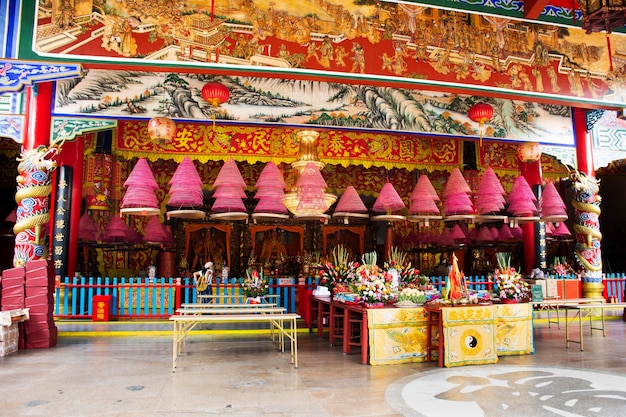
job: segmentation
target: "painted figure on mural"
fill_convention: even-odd
[[[491,67],[496,71],[503,71],[502,62],[519,62],[530,75],[532,67],[528,58],[533,55],[532,65],[545,67],[558,60],[556,56],[569,57],[570,61],[563,59],[562,70],[558,75],[563,83],[570,69],[580,70],[607,59],[600,46],[578,41],[574,34],[540,38],[540,34],[553,29],[518,22],[508,23],[512,19],[485,18],[488,24],[479,24],[465,14],[433,8],[429,11],[401,4],[397,5],[369,4],[336,5],[331,2],[313,2],[311,13],[305,14],[296,6],[277,7],[273,2],[265,4],[245,0],[220,9],[220,18],[249,21],[253,28],[251,32],[235,37],[229,33],[223,36],[229,39],[220,50],[220,55],[247,59],[255,53],[277,58],[267,44],[264,48],[257,43],[270,36],[297,44],[282,52],[282,56],[307,55],[305,48],[309,46],[307,62],[313,57],[318,65],[330,69],[334,60],[339,68],[341,59],[333,55],[334,43],[329,36],[354,42],[352,72],[365,73],[365,52],[372,46],[391,40],[377,49],[379,59],[383,54],[393,57],[393,71],[396,75],[417,72],[416,63],[427,59],[429,49],[450,51],[439,55],[440,61],[435,69],[443,74],[449,73],[464,74],[471,65],[459,56],[463,53],[480,55],[484,61],[481,65],[490,65],[484,57],[491,56]],[[149,55],[157,52],[154,48],[165,48],[171,45],[183,46],[197,40],[199,33],[192,23],[193,19],[200,19],[209,10],[177,2],[160,2],[144,0],[129,2],[106,2],[98,0],[92,4],[100,6],[105,24],[102,47],[107,50],[115,50],[125,57],[138,56],[138,46],[133,34],[135,16],[140,16],[150,33],[149,41],[142,43],[142,53]],[[52,4],[57,13],[55,24],[62,28],[76,26],[74,19],[77,12],[74,0],[47,0],[41,5]],[[326,35],[321,44],[311,41],[311,33]],[[111,13],[102,5],[119,3]],[[490,73],[484,72],[477,80],[484,83]],[[592,72],[594,80],[604,80],[603,75]],[[298,63],[288,60],[292,66],[299,67],[301,62],[298,57]],[[200,60],[199,56],[175,55]],[[406,53],[414,59],[405,64]],[[229,29],[217,27],[220,34]],[[241,51],[242,41],[246,44],[246,51]],[[523,88],[536,87],[531,82]],[[377,58],[374,71],[380,66]],[[580,90],[574,88],[573,93],[578,95]],[[85,30],[95,30],[86,25]]]
[[[74,26],[74,9],[71,0],[62,0],[59,7],[59,17],[58,24],[61,29],[72,27]]]
[[[352,49],[353,55],[352,59],[353,63],[351,70],[353,72],[365,73],[365,64],[366,66],[365,57],[365,52],[360,44],[354,42]]]
[[[331,62],[335,59],[333,54],[334,50],[330,38],[327,36],[325,36],[319,48],[321,56],[318,61],[320,65],[326,68],[330,68]]]
[[[190,269],[195,270],[201,268],[203,262],[208,259],[208,250],[206,246],[206,229],[202,229],[200,232],[200,236],[194,239],[191,243],[191,251],[192,253]]]
[[[287,250],[280,235],[276,229],[273,229],[264,233],[264,238],[261,245],[259,260],[262,264],[270,264],[275,261],[284,259],[287,255]]]
[[[218,270],[224,265],[226,264],[225,257],[225,246],[223,240],[219,237],[214,228],[210,228],[208,234],[207,239],[205,243],[205,254],[206,258],[212,261]]]

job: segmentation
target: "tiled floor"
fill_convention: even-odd
[[[0,359],[0,416],[125,416],[427,416],[626,416],[626,325],[619,316],[607,322],[607,338],[595,332],[593,336],[586,334],[584,352],[576,344],[565,349],[565,331],[538,320],[534,332],[536,353],[532,355],[504,357],[495,365],[441,369],[434,362],[387,366],[360,365],[359,355],[344,355],[339,348],[305,331],[299,334],[299,368],[292,368],[288,353],[280,354],[265,335],[238,337],[227,335],[212,336],[206,330],[194,333],[185,347],[176,372],[172,373],[171,325],[167,322],[94,324],[89,322],[58,322],[61,335],[57,348],[42,350],[24,350]]]

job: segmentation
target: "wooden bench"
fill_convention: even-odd
[[[606,301],[602,298],[586,298],[564,299],[560,299],[546,299],[542,301],[532,301],[532,304],[538,306],[542,307],[546,307],[548,318],[548,322],[549,328],[551,323],[556,323],[559,330],[560,328],[560,315],[559,313],[560,307],[565,307],[591,303],[596,304],[604,303]],[[554,309],[556,313],[556,322],[551,321],[550,314],[550,309]]]
[[[585,316],[589,317],[590,330],[590,334],[593,334],[593,330],[601,330],[604,338],[606,336],[605,331],[605,309],[615,309],[626,308],[626,303],[585,303],[587,304],[571,305],[565,307],[566,344],[566,348],[569,348],[569,343],[579,343],[581,352],[583,349],[583,317]],[[579,340],[570,339],[569,334],[569,327],[568,312],[573,310],[575,313],[572,317],[572,321],[578,318],[579,326]],[[592,311],[596,309],[600,310],[601,314],[601,327],[593,327],[592,318]]]
[[[297,368],[297,319],[301,318],[298,314],[288,313],[283,313],[284,309],[275,309],[281,311],[273,312],[266,311],[263,313],[246,311],[243,313],[234,313],[231,308],[225,313],[215,314],[206,312],[215,310],[201,309],[201,313],[191,313],[194,309],[188,309],[185,314],[171,316],[170,319],[173,323],[173,357],[172,372],[176,372],[177,360],[180,355],[187,336],[194,327],[200,323],[231,323],[254,322],[266,322],[270,324],[272,331],[272,340],[275,341],[274,334],[274,328],[278,331],[278,340],[279,348],[283,353],[285,349],[285,336],[290,340],[291,363]]]

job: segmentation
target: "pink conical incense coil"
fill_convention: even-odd
[[[234,212],[245,212],[246,210],[245,206],[241,198],[236,196],[224,196],[222,197],[216,198],[211,210],[219,213]]]
[[[458,168],[454,168],[452,171],[444,189],[443,196],[443,208],[446,216],[474,214],[475,210],[470,198],[471,190]]]
[[[506,200],[504,196],[505,194],[504,190],[500,182],[492,168],[488,167],[482,177],[477,189],[476,198],[476,210],[479,215],[487,215],[492,213],[496,213],[504,209]]]
[[[155,192],[159,187],[145,158],[140,158],[124,183],[126,190],[122,203],[122,208],[158,208],[158,201]]]
[[[214,191],[213,196],[216,199],[211,208],[212,211],[219,213],[236,213],[247,212],[243,200],[248,197],[245,192],[246,185],[236,164],[233,159],[228,159],[222,167],[213,184]]]
[[[471,194],[471,189],[465,180],[461,172],[458,168],[454,168],[452,171],[444,189],[443,194],[444,200],[447,195],[463,193],[467,194]]]
[[[564,222],[559,222],[552,234],[553,236],[558,237],[567,236],[571,236],[571,233],[567,226]]]
[[[452,229],[450,233],[450,237],[456,242],[462,240],[466,240],[467,236],[459,224],[455,224]]]
[[[335,212],[354,213],[363,213],[367,212],[367,209],[363,202],[361,198],[358,194],[354,186],[350,185],[346,189],[339,200],[335,209]]]
[[[160,222],[158,216],[151,216],[150,218],[144,227],[144,233],[143,240],[144,242],[166,244],[173,242],[173,239],[171,235],[164,225]]]
[[[469,197],[466,193],[460,193],[456,194],[450,194],[444,197],[443,206],[444,211],[447,216],[456,215],[474,214],[474,209],[472,203]]]
[[[231,159],[226,160],[224,164],[218,174],[212,186],[213,189],[218,188],[223,185],[227,184],[240,187],[241,189],[245,189],[247,187],[239,170],[235,161],[231,157]]]
[[[274,162],[269,161],[265,166],[256,182],[255,187],[257,190],[262,188],[266,186],[278,187],[284,190],[286,189],[286,184],[282,175],[279,169]]]
[[[255,185],[256,192],[254,197],[259,200],[255,207],[254,212],[258,214],[264,213],[281,214],[288,214],[287,209],[282,201],[285,195],[286,184],[282,175],[276,164],[270,161],[266,164],[259,177]]]
[[[539,203],[540,211],[542,217],[550,217],[561,216],[567,219],[567,213],[566,206],[558,192],[555,186],[552,182],[547,182],[541,195]]]
[[[169,182],[170,188],[168,205],[181,208],[184,207],[199,207],[203,205],[203,200],[202,181],[193,162],[189,157],[184,157]]]
[[[455,244],[454,240],[451,236],[451,229],[445,227],[442,232],[440,237],[438,243],[441,246],[451,246]]]
[[[422,174],[419,178],[415,186],[409,199],[411,200],[424,198],[427,196],[434,201],[441,201],[437,193],[432,184],[426,175]]]
[[[498,235],[496,239],[499,242],[504,242],[509,241],[514,239],[514,236],[508,224],[503,224],[500,229]]]
[[[406,207],[403,201],[391,183],[385,183],[380,192],[378,197],[375,202],[372,209],[376,212],[390,214],[401,210]]]
[[[494,240],[493,234],[489,228],[485,226],[481,227],[478,233],[477,240],[479,242],[493,242]]]
[[[264,198],[260,199],[255,208],[253,213],[264,213],[285,214],[289,213],[287,209],[280,199],[276,198],[271,198],[267,197],[269,198]]]
[[[95,242],[98,239],[100,232],[96,224],[86,211],[81,217],[79,221],[79,227],[78,236],[79,240]]]
[[[102,237],[102,241],[106,243],[119,243],[128,242],[128,236],[132,233],[131,230],[132,230],[122,219],[117,216],[113,216],[103,231]]]
[[[130,243],[139,243],[141,242],[143,238],[141,234],[133,228],[129,226],[128,230],[127,231],[127,242]]]
[[[521,241],[523,238],[523,231],[520,226],[516,226],[516,227],[511,228],[511,232],[513,235],[515,240],[517,240]]]
[[[439,215],[440,211],[435,202],[440,200],[432,184],[426,175],[421,175],[418,180],[417,184],[414,188],[410,197],[410,203],[409,214],[416,215]]]
[[[521,217],[534,216],[537,210],[535,203],[536,203],[537,199],[527,181],[523,176],[518,176],[514,181],[513,185],[508,197],[508,206],[507,211],[514,216]]]

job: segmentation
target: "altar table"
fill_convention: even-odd
[[[365,308],[360,305],[346,304],[326,298],[319,298],[312,296],[311,301],[311,321],[309,326],[310,332],[316,324],[319,337],[324,337],[324,331],[328,330],[330,345],[339,345],[336,341],[341,337],[343,353],[350,354],[353,347],[358,346],[361,350],[361,360],[362,364],[379,365],[396,364],[414,362],[423,362],[427,360],[428,315],[424,307],[400,308],[389,306],[382,308]],[[484,320],[480,323],[467,311],[476,307],[444,307],[442,329],[444,354],[449,355],[442,365],[449,366],[495,362],[498,356],[534,353],[532,315],[532,305],[527,303],[521,304],[480,306]],[[477,346],[463,349],[466,338],[469,344],[477,343]],[[438,329],[434,330],[433,337],[439,337]]]

